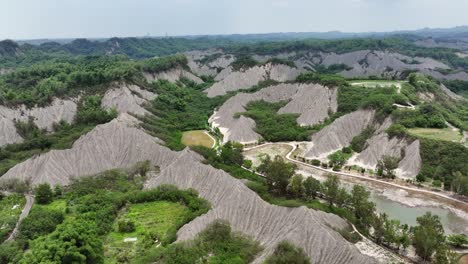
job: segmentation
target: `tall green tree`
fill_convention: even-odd
[[[54,194],[51,187],[48,183],[42,183],[44,184],[40,184],[34,189],[35,199],[38,204],[47,204],[53,201]]]
[[[414,229],[413,242],[417,255],[426,261],[430,260],[433,254],[439,247],[443,245],[445,238],[443,227],[440,221],[439,216],[433,215],[429,212],[420,217],[416,218],[418,225]]]
[[[304,192],[304,188],[303,181],[304,181],[303,176],[299,174],[295,174],[294,177],[293,175],[288,186],[288,192],[294,197],[298,198],[303,196]]]
[[[303,183],[304,187],[304,192],[306,199],[315,199],[317,196],[320,191],[321,193],[322,188],[322,184],[316,179],[312,177],[307,177],[304,181]]]
[[[365,230],[367,230],[372,224],[373,217],[375,213],[375,204],[369,200],[370,196],[370,192],[365,189],[362,185],[354,185],[351,194],[351,203],[352,209],[357,221],[358,226],[359,226]]]
[[[335,203],[336,203],[339,195],[340,189],[339,187],[340,183],[338,177],[335,175],[329,175],[327,179],[323,184],[324,188],[325,195],[330,207]]]
[[[265,175],[269,189],[274,192],[279,193],[277,194],[283,195],[286,193],[287,189],[290,179],[294,174],[296,169],[296,165],[289,163],[285,162],[281,156],[276,156],[272,161],[269,156],[266,156],[258,168],[259,171]]]

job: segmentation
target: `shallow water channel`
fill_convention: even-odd
[[[407,224],[411,226],[416,226],[416,218],[424,214],[429,211],[433,214],[435,214],[439,216],[444,227],[444,229],[447,234],[456,233],[463,233],[468,234],[468,219],[465,218],[458,215],[446,208],[431,206],[421,206],[413,207],[407,206],[395,201],[393,201],[375,191],[371,195],[371,199],[376,205],[377,212],[384,212],[389,215],[390,218],[399,220],[403,224]]]
[[[350,191],[354,184],[360,184],[366,187],[371,193],[371,199],[376,205],[376,210],[383,213],[384,212],[392,219],[398,220],[403,224],[407,224],[411,226],[416,226],[416,218],[428,212],[439,216],[443,225],[444,229],[447,234],[456,233],[463,233],[468,235],[468,211],[459,209],[447,203],[443,200],[433,199],[423,195],[418,195],[410,194],[405,190],[374,184],[366,181],[348,177],[340,176],[341,185]],[[290,147],[282,145],[270,145],[254,150],[245,152],[246,157],[254,161],[254,165],[258,165],[258,155],[262,153],[268,154],[271,156],[277,155],[284,156],[290,151]],[[299,166],[299,173],[305,176],[312,176],[321,181],[325,181],[326,177],[323,172],[307,166]]]

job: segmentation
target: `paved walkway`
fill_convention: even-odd
[[[20,230],[18,230],[22,220],[28,216],[34,202],[34,197],[30,194],[25,194],[26,202],[21,214],[18,220],[14,229],[10,235],[5,241],[5,242],[10,241],[15,239],[19,231]]]
[[[348,173],[334,171],[330,169],[326,169],[303,162],[291,158],[292,153],[296,150],[297,146],[293,143],[264,143],[266,144],[259,145],[252,147],[244,149],[249,150],[259,148],[270,145],[287,145],[292,147],[292,150],[284,157],[291,162],[312,168],[332,174],[343,176],[356,178],[367,181],[375,182],[386,185],[414,192],[433,195],[443,199],[449,200],[456,203],[462,204],[463,206],[467,206],[468,202],[463,201],[450,196],[446,194],[418,188],[406,186],[395,183],[373,178],[366,176]]]

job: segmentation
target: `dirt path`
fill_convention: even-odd
[[[359,175],[341,172],[337,172],[330,169],[326,169],[296,160],[290,157],[297,147],[296,144],[290,143],[266,143],[264,144],[245,149],[246,151],[251,149],[260,148],[269,145],[275,145],[279,144],[291,146],[292,149],[285,157],[288,161],[318,170],[332,174],[348,177],[356,178],[361,180],[373,182],[385,185],[390,186],[409,191],[434,196],[450,201],[450,204],[458,205],[462,208],[468,208],[468,203],[455,198],[450,196],[446,194],[418,188],[406,186],[395,183]]]
[[[20,225],[22,220],[28,216],[34,202],[34,198],[31,194],[27,194],[25,195],[26,201],[25,205],[22,211],[14,229],[10,235],[5,241],[5,242],[9,241],[14,240],[18,233],[19,224]]]

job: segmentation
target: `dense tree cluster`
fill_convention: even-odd
[[[296,121],[298,114],[277,114],[278,110],[286,104],[287,102],[271,103],[261,100],[263,101],[254,101],[249,103],[246,107],[246,112],[237,114],[252,118],[255,121],[256,125],[255,131],[263,137],[263,139],[269,142],[288,141],[301,141],[308,140],[313,127],[301,126]]]

